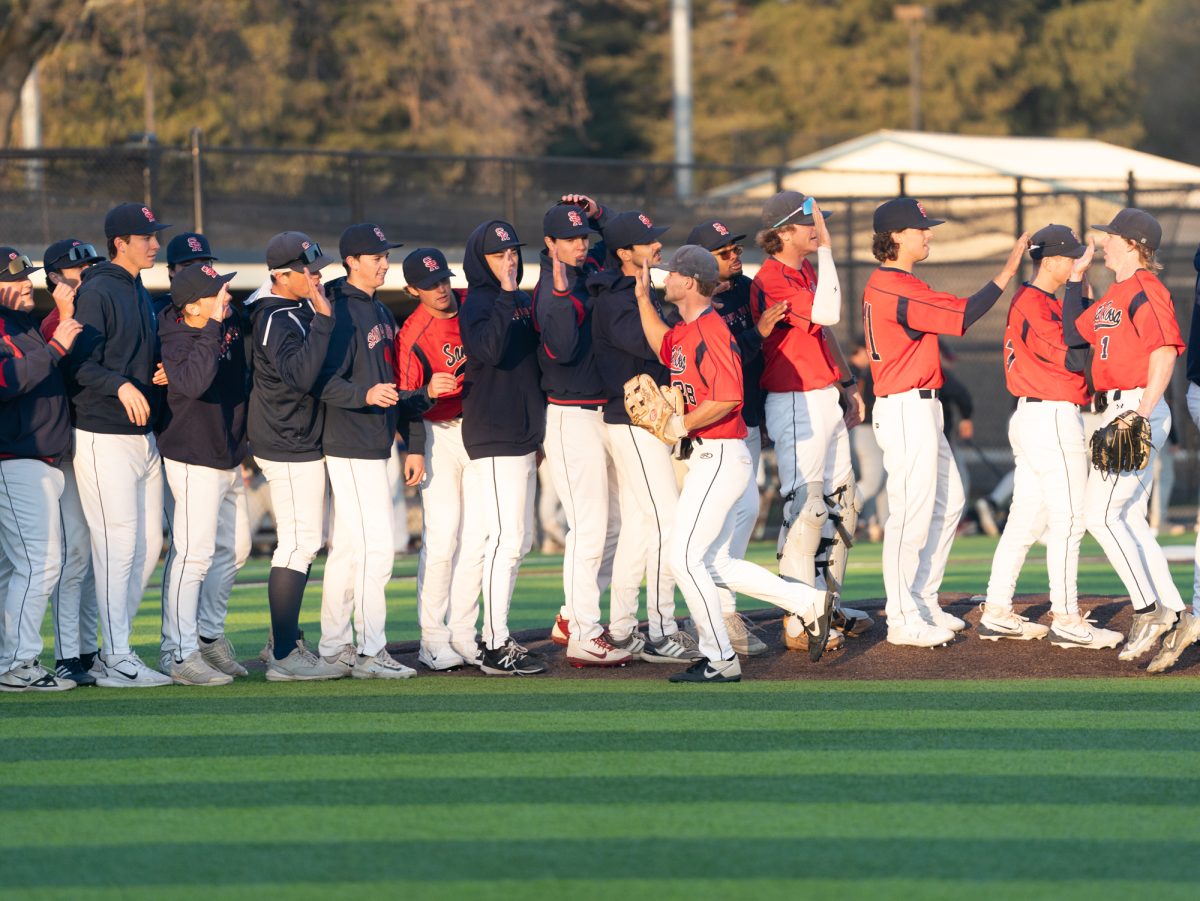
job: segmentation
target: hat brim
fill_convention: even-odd
[[[497,253],[507,249],[526,246],[525,242],[513,241],[508,242],[503,242],[498,245],[483,251],[485,255]]]
[[[744,234],[737,234],[726,237],[722,236],[719,241],[710,241],[706,243],[692,242],[688,243],[697,243],[705,249],[711,252],[714,252],[724,247],[732,245],[745,239],[748,236]]]
[[[443,281],[447,281],[457,276],[453,270],[446,270],[444,271],[432,272],[424,273],[422,277],[414,281],[408,282],[415,287],[422,290],[427,290]]]
[[[586,236],[593,234],[598,233],[598,229],[586,224],[585,225],[573,227],[564,231],[545,235],[552,239],[567,239]]]
[[[169,223],[155,223],[147,227],[149,230],[130,232],[130,234],[151,235],[173,227],[173,225]]]
[[[182,263],[187,263],[199,261],[219,261],[219,258],[210,254],[197,253],[166,260],[169,265],[178,265]]]
[[[13,282],[25,280],[32,274],[42,269],[42,266],[35,266],[24,269],[21,273],[15,275],[5,271],[0,276],[0,281],[7,282]]]
[[[207,297],[215,297],[219,292],[221,287],[225,286],[237,275],[236,271],[220,275],[219,274],[216,285],[216,291],[212,294],[207,294],[197,297],[193,297],[187,300],[180,300],[173,293],[171,296],[171,303],[177,310],[181,311],[189,304],[194,303]]]
[[[302,261],[296,261],[279,268],[289,269],[296,272],[303,273],[306,268],[310,272],[317,272],[336,261],[326,255],[322,255],[309,264]]]
[[[643,244],[649,243],[662,237],[669,230],[670,226],[652,226],[649,230],[648,240],[636,242],[636,243]]]

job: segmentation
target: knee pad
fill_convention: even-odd
[[[834,526],[833,533],[825,558],[826,579],[832,580],[831,588],[835,591],[841,591],[848,561],[848,553],[854,542],[854,538],[863,501],[855,483],[852,481],[840,487],[832,494],[825,498],[830,510],[830,519]]]
[[[785,522],[787,529],[782,538],[782,545],[779,554],[779,572],[782,577],[815,586],[816,574],[816,557],[830,513],[821,493],[819,482],[800,486],[790,505],[794,513],[791,523]]]

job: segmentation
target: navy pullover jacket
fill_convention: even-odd
[[[1200,248],[1194,258],[1194,266],[1198,273],[1197,277],[1194,302],[1187,344],[1186,373],[1189,382],[1200,386],[1200,318],[1197,314],[1200,309]]]
[[[65,383],[58,368],[67,352],[55,341],[47,342],[42,336],[36,322],[30,314],[0,307],[0,459],[40,459],[56,464],[70,451],[71,431]]]
[[[752,318],[750,306],[750,288],[753,281],[742,273],[732,277],[730,289],[713,297],[714,305],[720,304],[719,313],[728,326],[736,341],[740,352],[743,373],[744,401],[741,413],[747,427],[761,427],[764,415],[764,396],[760,384],[764,363],[762,353],[763,340]]]
[[[499,219],[477,226],[468,239],[464,256],[464,271],[469,287],[459,315],[461,335],[466,361],[463,389],[463,442],[470,459],[498,456],[521,456],[538,451],[544,439],[546,408],[537,359],[538,338],[533,325],[530,296],[522,291],[503,291],[482,252],[484,231],[499,226],[514,234],[513,226]],[[522,278],[523,266],[519,261],[517,279]]]

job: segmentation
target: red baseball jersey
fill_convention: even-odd
[[[1079,405],[1087,402],[1089,394],[1084,375],[1066,369],[1067,346],[1064,338],[1061,305],[1056,297],[1030,284],[1025,284],[1017,292],[1010,306],[1005,333],[1004,352],[1005,377],[1008,390],[1016,397],[1032,397],[1050,401],[1064,401]]]
[[[713,439],[746,437],[747,429],[741,415],[743,391],[741,358],[731,332],[719,314],[711,307],[693,321],[679,323],[665,335],[659,353],[663,364],[669,367],[673,386],[680,390],[685,399],[685,413],[690,412],[705,400],[724,402],[737,401],[737,406],[721,419],[691,433],[689,437]]]
[[[462,387],[465,361],[458,316],[440,320],[419,304],[397,333],[394,342],[394,352],[396,385],[402,390],[414,390],[426,385],[434,373],[444,372],[456,375],[457,385],[455,392],[438,397],[432,407],[422,415],[429,421],[443,421],[453,419],[462,414]]]
[[[764,371],[760,383],[765,390],[773,392],[809,391],[824,388],[840,380],[841,375],[834,361],[825,338],[824,327],[811,322],[811,313],[817,282],[816,270],[808,260],[803,261],[800,269],[795,269],[769,256],[752,281],[750,306],[753,319],[756,324],[766,308],[779,303],[788,303],[789,311],[763,342]]]
[[[1156,275],[1147,270],[1139,270],[1127,279],[1113,283],[1103,296],[1080,314],[1076,321],[1079,332],[1093,347],[1092,380],[1097,391],[1146,387],[1149,354],[1160,347],[1171,346],[1179,353],[1185,348],[1175,316],[1174,305],[1168,291]]]
[[[948,293],[938,292],[911,273],[882,265],[871,274],[865,287],[863,303],[863,324],[876,396],[886,396],[916,389],[936,389],[942,387],[943,381],[937,335],[942,334],[960,336],[964,331],[964,317],[967,300]]]

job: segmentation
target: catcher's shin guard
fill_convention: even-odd
[[[828,587],[839,593],[844,583],[849,551],[853,545],[859,517],[863,503],[861,496],[854,481],[840,487],[826,499],[830,507],[830,519],[835,529],[835,535],[827,554],[827,580],[833,581]]]
[[[816,556],[821,543],[823,531],[829,516],[829,511],[823,497],[820,483],[809,483],[799,487],[789,504],[792,514],[789,521],[785,520],[786,533],[782,535],[779,554],[779,573],[781,577],[811,585],[816,585]]]

